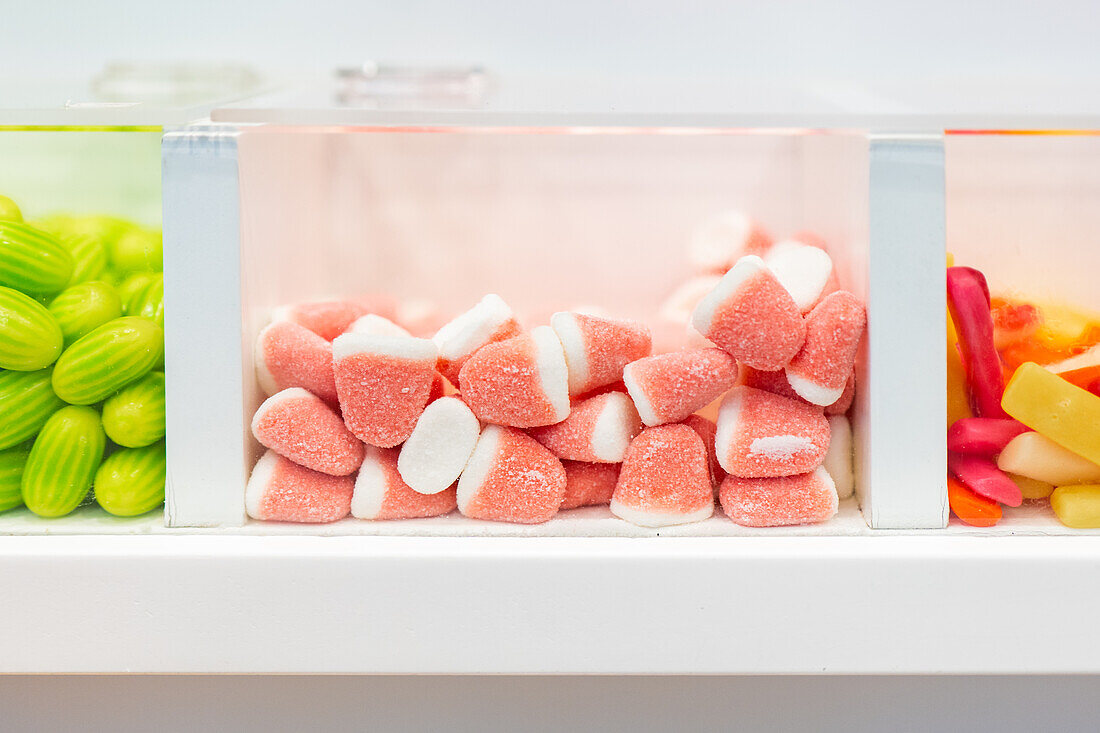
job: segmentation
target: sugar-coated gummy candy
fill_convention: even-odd
[[[624,459],[610,506],[612,514],[633,524],[646,527],[659,527],[696,522],[709,518],[713,514],[714,498],[706,451],[702,441],[693,429],[680,423],[646,428],[631,444]]]
[[[833,403],[824,407],[824,413],[828,416],[845,414],[850,410],[855,398],[856,384],[854,369],[848,377],[840,397]]]
[[[0,219],[0,285],[18,290],[24,293],[36,295],[47,295],[61,291],[70,281],[76,265],[72,256],[53,235],[24,223]]]
[[[1050,496],[1051,507],[1061,523],[1069,527],[1079,529],[1095,529],[1100,528],[1100,484],[1083,484],[1057,487]]]
[[[332,344],[303,326],[289,321],[280,321],[270,324],[261,331],[256,342],[255,359],[257,379],[262,390],[269,396],[290,387],[301,387],[331,403],[338,402],[333,364]]]
[[[693,314],[692,322],[697,331],[740,362],[757,369],[772,370],[784,368],[801,348],[806,335],[806,325],[798,305],[758,256],[747,256],[740,259],[723,277],[716,287],[701,300]]]
[[[0,416],[0,450],[10,448],[34,437],[54,412],[66,404],[52,391],[52,369],[44,369],[34,372],[0,371]]]
[[[42,369],[55,362],[62,352],[63,334],[56,320],[45,306],[28,296],[13,289],[0,286],[0,369],[20,371],[34,371]]]
[[[432,338],[439,350],[438,370],[453,384],[457,384],[462,365],[479,349],[488,344],[510,339],[520,334],[522,329],[511,309],[499,295],[489,294],[480,300],[475,306],[442,326]]]
[[[610,503],[620,474],[621,464],[614,463],[593,463],[563,460],[562,464],[566,475],[566,490],[560,509],[565,510],[588,506],[605,506]]]
[[[22,446],[0,450],[0,513],[23,505],[21,489],[22,476],[29,454],[29,449]]]
[[[1002,405],[1007,413],[1032,429],[1089,461],[1100,464],[1100,397],[1070,383],[1036,364],[1028,362],[1022,365],[1015,372],[1004,390]]]
[[[716,446],[718,460],[726,473],[745,478],[757,478],[787,476],[809,472],[822,463],[826,455],[830,441],[829,423],[819,408],[764,391],[739,385],[731,390],[723,400],[717,423]]]
[[[789,384],[784,369],[774,370],[758,370],[743,364],[739,368],[737,384],[759,389],[797,401],[806,402]]]
[[[563,421],[552,425],[533,428],[528,433],[560,458],[577,461],[612,463],[621,462],[630,443],[641,430],[641,421],[631,399],[623,392],[609,392],[574,404],[568,417]]]
[[[1055,485],[1024,476],[1005,472],[1020,489],[1024,499],[1028,499],[1035,500],[1048,498],[1054,489]]]
[[[106,441],[99,414],[91,407],[69,406],[59,410],[51,416],[35,439],[23,473],[21,485],[23,500],[29,510],[42,517],[59,517],[69,514],[79,505],[92,487],[95,473],[103,457]]]
[[[458,510],[467,517],[485,520],[529,524],[545,522],[554,516],[560,508],[566,491],[566,476],[561,461],[526,433],[510,427],[491,425],[485,427],[457,485]]]
[[[105,401],[102,408],[102,422],[107,436],[118,445],[129,448],[137,448],[150,445],[162,439],[166,431],[166,409],[165,376],[163,372],[153,371],[124,387]]]
[[[391,320],[373,313],[369,313],[354,321],[346,332],[353,333],[361,333],[373,335],[392,336],[413,336],[409,331]]]
[[[346,332],[352,323],[368,313],[368,309],[359,303],[351,300],[325,300],[299,303],[278,308],[273,313],[273,321],[290,321],[307,328],[328,341],[332,341],[338,336]]]
[[[327,523],[345,518],[349,515],[355,480],[353,476],[334,476],[311,470],[268,450],[254,467],[246,488],[246,510],[249,517],[259,520],[304,523]]]
[[[866,321],[864,305],[848,291],[836,291],[825,297],[806,317],[806,337],[802,347],[786,367],[785,372],[791,386],[802,398],[815,405],[826,406],[837,402],[842,396],[849,377],[852,373],[858,346]]]
[[[563,346],[568,371],[570,395],[576,396],[621,380],[625,365],[651,354],[652,342],[649,330],[643,324],[632,321],[604,318],[572,312],[558,312],[551,317],[551,326]]]
[[[355,481],[354,492],[351,503],[351,515],[359,519],[372,520],[385,520],[423,518],[440,516],[450,513],[457,507],[456,489],[453,483],[437,493],[419,493],[404,482],[398,467],[399,457],[397,448],[380,448],[368,446],[364,460]]]
[[[1026,432],[1012,439],[997,456],[997,465],[1001,470],[1053,485],[1062,485],[1088,483],[1100,483],[1100,466],[1070,451],[1038,433]]]
[[[96,502],[110,514],[123,517],[140,516],[164,504],[165,494],[167,461],[165,443],[162,441],[138,448],[124,448],[116,451],[106,458],[96,472],[94,480],[94,491]]]
[[[739,525],[753,527],[792,526],[824,522],[836,515],[838,508],[838,497],[832,478],[822,466],[810,472],[789,476],[762,478],[743,478],[731,475],[724,480],[719,490],[719,499],[724,512],[730,520]]]
[[[684,419],[682,423],[693,429],[703,442],[707,452],[708,466],[715,491],[727,474],[718,462],[716,451],[716,434],[717,428],[714,422],[700,415],[694,414]]]
[[[822,465],[833,480],[839,499],[845,499],[853,495],[855,487],[854,468],[853,439],[851,425],[847,417],[841,415],[827,416],[829,427],[829,446]]]
[[[364,451],[362,443],[346,428],[342,419],[324,401],[301,388],[289,388],[265,400],[255,413],[251,425],[252,434],[265,447],[307,468],[331,475],[342,476],[353,473],[363,460]]]
[[[828,292],[830,286],[836,290],[836,279],[832,259],[824,249],[794,240],[784,240],[774,244],[762,258],[764,263],[780,283],[791,295],[802,313],[809,312]]]
[[[988,286],[983,273],[973,268],[955,266],[947,269],[947,297],[950,314],[958,334],[960,350],[967,374],[967,381],[973,404],[978,416],[985,417],[1002,418],[1006,416],[1001,406],[1001,398],[1004,388],[1004,379],[1001,362],[993,343],[993,327]]]
[[[971,526],[984,527],[994,526],[1002,517],[1001,505],[996,501],[976,493],[954,477],[948,476],[947,481],[948,499],[951,510],[960,521]]]
[[[363,442],[380,447],[394,447],[407,439],[428,402],[436,374],[437,349],[433,342],[426,339],[349,333],[337,337],[333,343],[334,365],[339,402],[347,427]]]
[[[101,325],[122,316],[122,302],[115,290],[107,283],[96,281],[84,282],[68,287],[52,299],[48,306],[49,311],[61,330],[65,344],[71,344]]]
[[[737,377],[737,364],[726,352],[715,348],[689,349],[646,357],[628,364],[624,369],[623,380],[643,422],[649,426],[681,421],[710,403],[733,385]]]
[[[458,479],[475,447],[481,430],[480,422],[466,404],[456,397],[443,397],[430,403],[419,417],[411,434],[401,447],[397,467],[403,482],[420,494],[435,494],[444,491]]]
[[[772,244],[772,239],[764,229],[745,213],[735,210],[729,210],[705,220],[696,229],[691,238],[689,249],[689,259],[692,265],[701,270],[717,272],[725,272],[740,257],[747,254],[763,255]]]
[[[988,418],[966,418],[956,421],[947,431],[947,450],[952,452],[977,454],[991,456],[1001,452],[1009,442],[1017,436],[1029,430],[1027,426],[1013,419]]]
[[[997,465],[990,457],[956,453],[949,453],[948,458],[948,467],[950,472],[969,489],[982,496],[1012,507],[1020,506],[1023,499],[1020,489]]]
[[[149,372],[163,357],[163,331],[154,323],[144,318],[122,317],[103,324],[79,339],[65,350],[54,366],[52,381],[54,392],[69,404],[89,405],[101,401],[131,382]]]
[[[568,375],[563,348],[558,338],[549,326],[539,326],[524,334],[484,346],[465,362],[459,377],[459,389],[465,402],[482,421],[502,425],[525,428],[554,424],[563,420],[569,415]]]

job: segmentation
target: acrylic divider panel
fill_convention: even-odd
[[[209,429],[193,438],[194,446],[217,443],[170,459],[170,523],[233,526],[244,513],[243,473],[250,470],[262,452],[249,433],[249,421],[264,397],[255,377],[252,344],[277,307],[296,302],[382,292],[419,316],[425,334],[490,293],[498,293],[527,325],[546,324],[554,311],[595,306],[654,327],[654,341],[686,339],[687,326],[661,322],[661,305],[693,272],[687,254],[699,225],[733,208],[748,213],[779,238],[810,229],[828,242],[844,285],[874,302],[859,371],[873,387],[875,333],[892,345],[908,325],[910,289],[874,288],[875,267],[885,283],[908,274],[919,256],[895,257],[891,238],[867,241],[877,215],[868,209],[869,141],[863,134],[755,133],[689,129],[661,130],[297,128],[255,127],[236,132],[185,132],[165,138],[166,217],[170,245],[180,240],[187,205],[172,198],[183,193],[211,208],[213,216],[189,220],[187,241],[204,271],[225,287],[239,261],[240,289],[210,298],[234,316],[227,318],[194,301],[181,320],[210,324],[202,329],[211,348],[233,350],[210,360],[180,352],[178,365],[197,381],[219,380],[218,394],[229,397],[238,367],[244,381],[234,404],[188,405],[183,394],[169,401],[171,425],[201,420]],[[875,473],[873,450],[858,475],[865,512],[877,487],[870,477],[894,484],[892,492],[930,492],[924,516],[899,520],[899,527],[942,525],[942,482],[922,489],[923,473],[895,475],[885,466]],[[894,415],[876,412],[863,396],[852,414],[857,436],[874,435],[886,456]],[[239,204],[199,193],[212,183],[228,191],[239,184]],[[332,530],[363,531],[364,521],[348,520]],[[482,523],[467,519],[470,533],[494,534]],[[718,517],[698,526],[698,534],[713,533]],[[412,533],[431,533],[426,520],[419,520]],[[239,236],[239,257],[224,245]],[[234,298],[239,298],[240,322],[235,321]],[[827,534],[838,520],[816,528]]]
[[[993,366],[990,386],[949,391],[949,410],[954,421],[971,416],[1020,420],[1024,424],[1001,422],[1011,429],[998,436],[974,432],[983,424],[964,422],[953,424],[948,443],[955,450],[952,472],[962,485],[954,487],[952,525],[973,524],[1022,530],[1065,531],[1063,525],[1083,529],[1099,528],[1100,488],[1100,431],[1092,426],[1070,427],[1083,410],[1100,407],[1100,288],[1095,275],[1100,271],[1100,250],[1095,237],[1100,225],[1100,174],[1095,163],[1100,151],[1100,136],[1094,133],[960,133],[947,136],[947,248],[957,266],[977,269],[989,289],[993,344],[970,344],[970,351],[985,352]],[[978,327],[955,318],[960,345]],[[1043,415],[1069,427],[1060,429]],[[984,317],[985,302],[975,309]]]
[[[164,452],[163,297],[160,221],[160,129],[152,127],[0,127],[0,195],[7,197],[0,208],[0,245],[3,249],[4,362],[0,374],[0,460],[3,466],[0,531],[21,531],[23,524],[49,531],[46,519],[70,516],[100,524],[111,517],[135,517],[159,510],[163,503],[165,460]],[[118,531],[127,531],[127,522],[118,522]]]

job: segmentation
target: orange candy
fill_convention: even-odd
[[[1002,518],[1002,509],[998,502],[979,495],[972,491],[955,478],[948,475],[947,482],[949,503],[952,511],[961,521],[968,525],[980,527],[992,527]]]

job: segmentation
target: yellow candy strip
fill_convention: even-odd
[[[1060,521],[1068,527],[1082,529],[1091,529],[1100,528],[1100,485],[1094,484],[1062,486],[1055,489],[1050,498],[1052,509]]]
[[[1065,448],[1094,463],[1100,463],[1100,397],[1072,384],[1031,361],[1019,367],[1006,387],[1002,399],[1002,407],[1011,416]]]
[[[1054,489],[1052,484],[1044,482],[1021,475],[1008,473],[1008,475],[1020,489],[1024,499],[1044,499],[1050,496]]]

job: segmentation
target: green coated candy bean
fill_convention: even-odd
[[[102,420],[105,431],[109,438],[119,445],[129,448],[135,448],[147,446],[165,437],[165,378],[163,373],[155,371],[128,385],[106,400],[103,406]]]
[[[47,308],[61,329],[65,344],[71,344],[96,328],[122,315],[122,306],[120,298],[111,286],[102,282],[86,282],[71,286],[56,296]]]
[[[11,199],[0,194],[0,220],[6,220],[18,222],[23,222],[22,214],[17,204]]]
[[[157,273],[144,272],[127,276],[121,280],[116,289],[122,301],[124,310],[125,311],[129,302],[136,293],[149,286],[149,284],[156,281],[161,276]]]
[[[20,222],[0,220],[0,285],[14,288],[25,293],[36,294],[57,293],[69,283],[75,268],[73,256],[63,247],[53,235]]]
[[[128,300],[125,309],[127,315],[146,318],[152,320],[163,329],[164,323],[164,294],[163,277],[159,274],[155,274],[133,293]]]
[[[53,392],[51,380],[52,369],[32,372],[0,371],[0,450],[10,448],[30,439],[36,435],[54,412],[63,407],[65,403]]]
[[[117,516],[128,517],[143,514],[163,505],[165,495],[166,473],[166,444],[162,441],[146,447],[120,449],[107,458],[96,473],[94,481],[95,500],[105,511]]]
[[[55,393],[69,404],[88,405],[101,401],[145,374],[156,365],[163,355],[163,332],[154,322],[143,318],[121,317],[100,326],[78,340],[66,349],[55,365],[52,382]]]
[[[70,286],[78,283],[97,280],[103,276],[107,268],[108,260],[107,249],[101,241],[89,235],[73,235],[61,239],[60,243],[72,256],[74,260],[74,272],[69,282]]]
[[[120,235],[109,247],[111,264],[117,270],[123,272],[136,272],[145,271],[160,272],[162,268],[163,245],[161,232],[133,227]]]
[[[21,481],[29,454],[29,450],[23,447],[19,447],[0,451],[0,512],[4,512],[22,505]]]
[[[41,430],[31,449],[21,482],[23,500],[29,510],[42,517],[59,517],[68,514],[80,504],[92,486],[96,471],[102,461],[106,440],[98,414],[93,408],[70,406],[57,411]]]
[[[7,287],[0,287],[0,368],[21,371],[34,371],[42,369],[53,363],[62,351],[63,335],[60,326],[45,306],[29,296]]]

